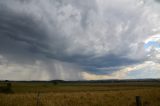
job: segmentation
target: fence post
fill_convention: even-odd
[[[140,96],[136,96],[136,106],[142,106],[141,97]]]
[[[40,99],[39,101],[40,97],[40,92],[38,90],[37,95],[36,102],[36,106],[40,106],[39,105]]]

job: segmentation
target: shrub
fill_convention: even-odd
[[[9,82],[6,82],[8,83],[4,83],[1,87],[0,85],[0,93],[13,93],[12,86],[13,85]]]

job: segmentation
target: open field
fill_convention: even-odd
[[[135,96],[141,96],[141,98],[143,106],[160,106],[160,83],[158,82],[141,82],[119,83],[61,83],[57,84],[40,82],[12,82],[12,88],[13,93],[0,93],[0,106],[136,106]],[[36,92],[40,92],[39,94]]]

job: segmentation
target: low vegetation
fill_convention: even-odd
[[[64,83],[59,84],[59,83],[54,84],[56,83],[30,82],[12,82],[11,90],[12,88],[13,92],[11,93],[5,93],[1,92],[0,95],[0,106],[136,106],[135,96],[140,96],[142,101],[143,106],[160,106],[160,84],[158,83],[146,83],[148,82],[142,83],[90,83],[81,84],[71,83]]]
[[[2,82],[4,83],[0,83],[1,84],[0,87],[0,93],[13,93],[12,86],[10,82],[4,82],[6,83]]]

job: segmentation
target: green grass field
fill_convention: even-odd
[[[45,83],[41,82],[37,83],[27,82],[28,83],[17,82],[13,82],[12,85],[11,90],[12,88],[13,93],[0,93],[0,106],[136,106],[135,96],[141,96],[141,98],[143,106],[160,106],[160,85],[157,81],[157,83],[126,83],[77,83],[79,84],[73,83],[67,83],[69,84],[64,83],[58,84],[56,85],[52,83]],[[38,97],[38,92],[40,92]]]

